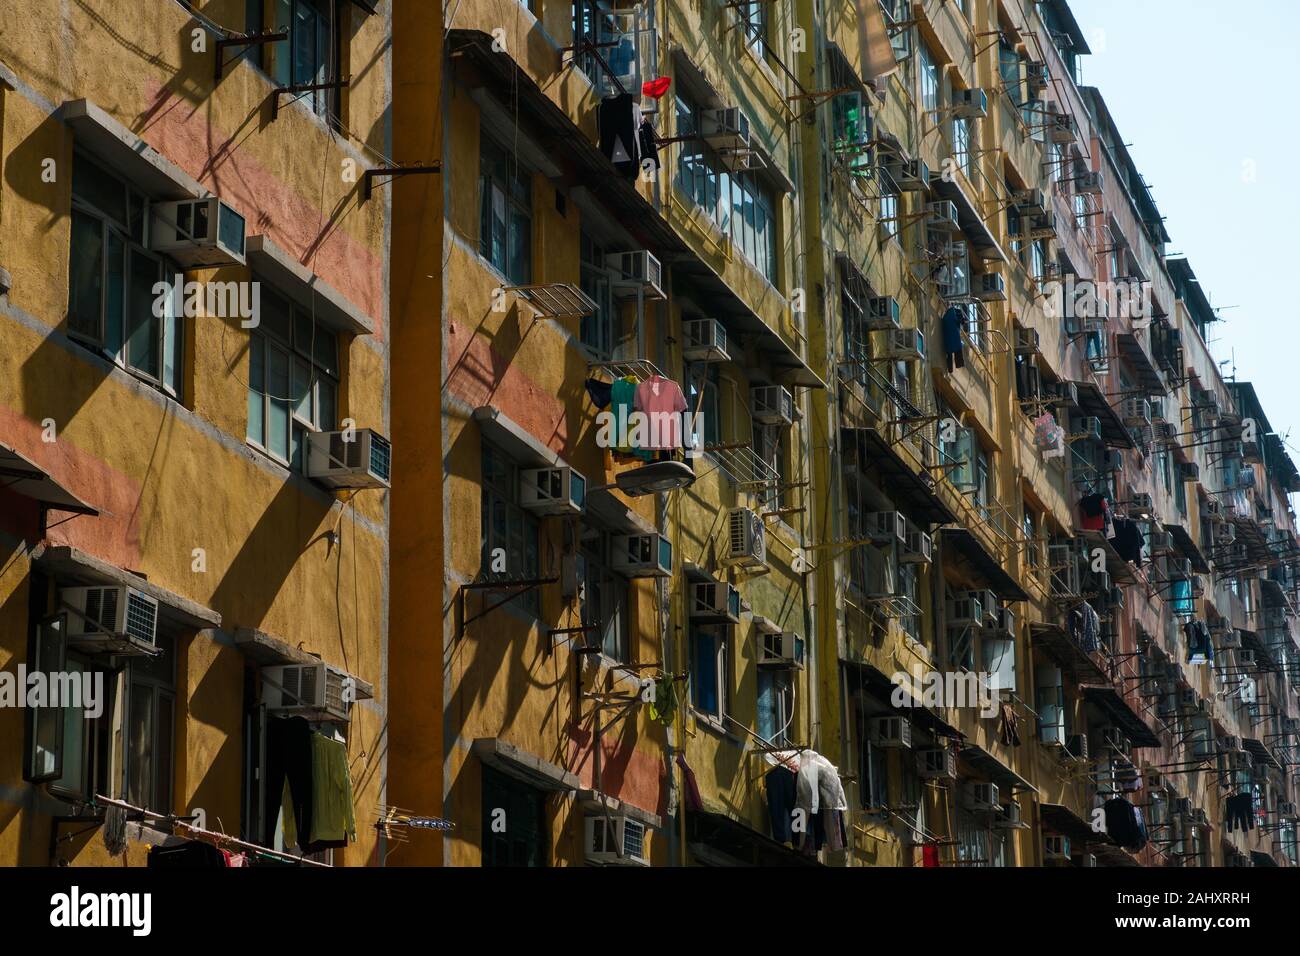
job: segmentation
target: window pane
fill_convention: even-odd
[[[128,802],[153,809],[153,732],[155,725],[153,710],[154,700],[154,689],[146,684],[132,684],[130,691],[127,746],[128,765],[127,771]]]
[[[170,812],[172,808],[172,772],[174,742],[173,736],[174,700],[171,695],[160,694],[158,698],[156,757],[158,771],[154,809],[163,812]]]
[[[79,707],[63,707],[62,711],[63,727],[63,750],[62,773],[53,783],[62,789],[84,795],[84,773],[85,739],[87,724],[84,710]],[[79,675],[83,673],[84,667],[78,660],[67,660],[64,670],[69,673]]]
[[[289,456],[289,374],[287,354],[277,347],[268,346],[266,360],[267,374],[266,381],[269,394],[268,431],[266,445],[268,450],[286,460]]]
[[[154,297],[153,286],[159,280],[159,262],[136,250],[131,250],[127,320],[127,363],[139,371],[156,378],[160,377],[161,365],[160,343],[161,327],[160,319],[154,315]]]
[[[265,348],[263,336],[255,334],[250,337],[250,349],[247,438],[261,445],[265,445],[265,403],[264,386],[265,364]]]
[[[525,214],[512,209],[511,222],[508,278],[515,282],[524,283],[530,282],[531,270],[531,218]]]
[[[179,396],[181,391],[180,384],[183,362],[182,353],[183,317],[180,304],[169,297],[163,321],[163,334],[162,379],[163,385]]]
[[[334,429],[336,424],[336,387],[334,383],[326,379],[321,378],[318,382],[318,391],[319,401],[318,416],[315,424],[321,430],[329,431]]]
[[[295,416],[305,422],[313,422],[312,395],[311,383],[312,375],[311,369],[307,363],[299,359],[294,359],[293,366],[292,410]]]
[[[691,678],[694,704],[697,709],[708,714],[718,714],[718,686],[716,637],[712,634],[697,632],[694,637],[694,655]]]
[[[112,176],[100,167],[78,155],[74,157],[73,190],[74,197],[88,203],[121,225],[126,226],[128,222],[126,188],[122,181]]]
[[[101,221],[97,218],[74,210],[72,217],[68,330],[97,340],[101,338],[100,325],[103,278],[103,231]]]
[[[126,245],[120,234],[113,230],[107,230],[107,244],[106,285],[104,307],[106,332],[104,343],[107,350],[114,356],[120,356],[123,351],[125,332],[124,322]]]

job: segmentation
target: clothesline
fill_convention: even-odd
[[[171,814],[164,814],[133,805],[123,801],[96,794],[95,803],[115,807],[181,828],[193,839],[218,845],[222,844],[238,847],[252,853],[267,857],[304,865],[331,868],[330,864],[321,863],[307,858],[265,848],[216,831],[211,831],[191,825]]]

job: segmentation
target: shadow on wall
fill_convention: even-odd
[[[320,499],[302,486],[303,479],[291,476],[286,479],[247,535],[212,595],[210,606],[221,614],[228,626],[260,627],[294,567],[313,540],[333,501]],[[293,643],[296,635],[280,635]],[[311,603],[304,594],[304,604]]]

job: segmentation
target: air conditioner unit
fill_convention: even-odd
[[[1130,503],[1132,510],[1141,514],[1151,514],[1154,510],[1154,503],[1153,496],[1149,493],[1137,493],[1132,496]]]
[[[1188,819],[1191,824],[1199,826],[1203,826],[1208,824],[1208,816],[1204,808],[1200,807],[1193,807],[1188,814]]]
[[[1102,738],[1104,745],[1112,750],[1124,755],[1131,753],[1131,740],[1118,728],[1111,727],[1103,729]]]
[[[308,432],[306,475],[331,488],[390,488],[391,443],[372,429],[359,428],[343,431]]]
[[[1237,655],[1238,663],[1242,666],[1254,666],[1256,663],[1256,652],[1252,649],[1247,649],[1243,648],[1238,650]]]
[[[608,254],[605,258],[606,267],[610,270],[612,279],[611,285],[615,292],[634,295],[639,292],[647,299],[665,299],[662,266],[659,260],[647,250],[632,251]]]
[[[1148,792],[1158,791],[1164,788],[1164,777],[1160,770],[1156,769],[1146,769],[1144,772],[1144,787]]]
[[[1182,707],[1190,710],[1195,709],[1199,700],[1199,696],[1196,690],[1192,688],[1183,688],[1179,694],[1179,702]]]
[[[1163,423],[1167,421],[1164,410],[1165,404],[1163,400],[1155,399],[1149,400],[1150,410],[1150,418],[1153,423]]]
[[[1037,330],[1030,328],[1015,328],[1015,353],[1019,355],[1033,354],[1040,352],[1040,336]]]
[[[1199,480],[1199,465],[1193,461],[1186,463],[1178,463],[1178,469],[1179,477],[1185,481]]]
[[[1049,209],[1049,199],[1042,189],[1027,189],[1015,191],[1012,196],[1012,204],[1023,215],[1032,217],[1041,215]]]
[[[1106,452],[1104,462],[1105,470],[1115,472],[1123,470],[1124,466],[1124,461],[1123,452],[1113,449]]]
[[[962,119],[982,119],[987,117],[988,109],[988,97],[983,89],[970,89],[968,90],[953,90],[953,116]]]
[[[1189,814],[1191,810],[1191,801],[1189,797],[1177,797],[1170,801],[1170,814],[1173,816],[1185,816]]]
[[[899,553],[899,562],[909,564],[931,564],[933,554],[933,542],[930,534],[914,529],[906,531],[906,540],[900,548]]]
[[[896,185],[903,191],[924,191],[929,189],[930,177],[930,171],[926,163],[919,159],[895,159],[887,164],[887,170]]]
[[[74,643],[77,637],[106,637],[105,632],[117,637],[124,636],[148,649],[156,646],[159,601],[142,592],[126,586],[87,586],[60,588],[60,602],[77,612],[68,616],[67,633]]]
[[[1233,735],[1226,735],[1218,739],[1218,749],[1225,753],[1229,753],[1243,750],[1240,737]]]
[[[979,278],[979,286],[975,293],[975,298],[984,301],[1005,301],[1007,297],[1005,280],[1002,274],[992,272],[982,274]],[[1022,332],[1035,330],[1018,330]]]
[[[866,305],[865,318],[867,328],[871,330],[896,330],[901,328],[901,309],[896,299],[890,296],[868,298]]]
[[[869,725],[871,740],[877,746],[888,749],[911,748],[912,732],[911,724],[906,718],[899,716],[886,716],[882,717],[871,718]]]
[[[225,203],[214,197],[153,203],[150,249],[168,255],[183,265],[191,267],[206,267],[245,264],[245,219]]]
[[[612,568],[627,577],[671,577],[673,572],[672,544],[668,538],[657,533],[612,536],[610,544]]]
[[[703,110],[700,115],[700,134],[707,143],[716,149],[748,149],[750,145],[750,123],[743,111],[737,107]]]
[[[1011,802],[998,806],[992,824],[993,829],[1027,829],[1028,827],[1023,820],[1019,803],[1013,799]]]
[[[793,632],[780,632],[759,634],[759,652],[758,665],[766,667],[797,668],[802,669],[805,665],[806,648],[803,637]]]
[[[1080,867],[1085,868],[1098,868],[1098,861],[1095,854],[1086,853],[1081,855],[1080,860]]]
[[[896,360],[909,361],[924,360],[926,356],[924,335],[917,329],[901,329],[887,332],[885,346],[882,352],[882,357]]]
[[[603,865],[648,866],[649,862],[646,853],[646,827],[642,822],[622,813],[604,813],[592,810],[585,815],[585,856],[588,862]]]
[[[1149,402],[1145,399],[1139,398],[1131,398],[1124,401],[1123,409],[1123,419],[1125,424],[1130,426],[1151,425],[1151,411]]]
[[[1173,553],[1174,542],[1172,533],[1165,531],[1152,531],[1149,536],[1149,542],[1150,550],[1153,556]]]
[[[1055,210],[1049,210],[1030,219],[1028,236],[1032,239],[1046,239],[1055,236],[1058,226]]]
[[[1081,437],[1098,441],[1102,440],[1102,427],[1100,418],[1088,416],[1080,419],[1080,433]]]
[[[1081,734],[1075,734],[1067,738],[1064,749],[1065,756],[1075,761],[1087,761],[1089,757],[1089,748],[1087,735]]]
[[[980,596],[980,601],[985,615],[985,624],[995,626],[999,623],[1002,609],[997,594],[990,590],[984,589],[977,592]]]
[[[926,225],[928,229],[951,232],[960,230],[959,215],[956,204],[949,200],[943,200],[926,204]]]
[[[1100,195],[1103,191],[1103,174],[1099,171],[1090,171],[1076,178],[1075,183],[1075,191],[1078,193],[1095,194]]]
[[[722,323],[714,319],[695,319],[683,322],[683,356],[687,361],[708,362],[730,362],[726,331]]]
[[[1070,840],[1068,836],[1048,834],[1044,836],[1044,860],[1059,862],[1068,862],[1071,857]]]
[[[351,701],[345,699],[344,688],[346,674],[322,662],[267,666],[261,669],[263,685],[262,697],[268,711],[289,712],[326,719],[349,720]]]
[[[993,630],[1010,635],[1013,637],[1016,635],[1016,613],[1011,607],[1004,607],[999,610],[996,620],[992,626]]]
[[[1223,633],[1218,642],[1219,649],[1233,649],[1240,648],[1242,644],[1240,632],[1235,629],[1228,629]]]
[[[1125,593],[1121,587],[1111,587],[1107,593],[1107,604],[1114,609],[1123,610],[1126,605]]]
[[[925,780],[957,780],[957,758],[955,749],[951,747],[944,748],[929,748],[918,750],[916,755],[918,776]]]
[[[964,791],[965,802],[968,810],[979,811],[991,811],[999,809],[999,788],[995,783],[973,782],[965,784]]]
[[[1169,442],[1177,440],[1178,436],[1178,425],[1166,422],[1157,424],[1155,428],[1155,438],[1159,441]]]
[[[1079,401],[1077,383],[1070,381],[1058,381],[1052,385],[1052,392],[1057,402],[1063,404],[1073,407],[1078,407]]]
[[[1047,88],[1049,81],[1049,72],[1046,64],[1027,60],[1025,64],[1026,85],[1031,98],[1036,98]]]
[[[544,515],[582,515],[585,511],[586,479],[574,469],[566,466],[525,470],[520,472],[520,504],[525,510]]]
[[[751,415],[754,421],[763,424],[789,426],[794,422],[794,411],[793,396],[789,390],[777,385],[751,386]]]
[[[1046,126],[1049,140],[1054,143],[1061,144],[1067,144],[1075,142],[1078,137],[1078,126],[1073,116],[1067,113],[1056,112],[1049,114]]]
[[[946,623],[951,626],[965,626],[982,627],[985,619],[985,610],[982,598],[984,592],[980,591],[958,592],[952,600],[947,601]]]
[[[690,584],[690,604],[689,615],[691,619],[703,623],[739,623],[741,611],[740,594],[735,587],[725,582],[711,581]]]
[[[766,566],[766,552],[765,529],[761,516],[748,508],[737,508],[729,510],[727,518],[728,538],[727,555],[720,561],[724,565],[738,565],[751,568]]]
[[[901,545],[905,545],[907,541],[907,522],[905,517],[901,512],[868,512],[864,517],[864,528],[868,537],[877,542],[891,544],[895,542]]]
[[[1292,717],[1283,717],[1281,720],[1281,728],[1283,733],[1300,733],[1300,718]]]

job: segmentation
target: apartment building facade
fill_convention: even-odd
[[[360,173],[386,164],[392,23],[369,2],[3,3],[3,241],[4,295],[0,303],[0,535],[0,664],[7,676],[38,671],[103,689],[96,697],[9,698],[0,713],[0,861],[7,865],[152,865],[151,854],[201,843],[262,863],[299,857],[346,866],[381,862],[373,811],[385,802],[388,579],[388,198]],[[305,814],[316,767],[323,787],[313,818]],[[310,769],[284,788],[286,759]]]

